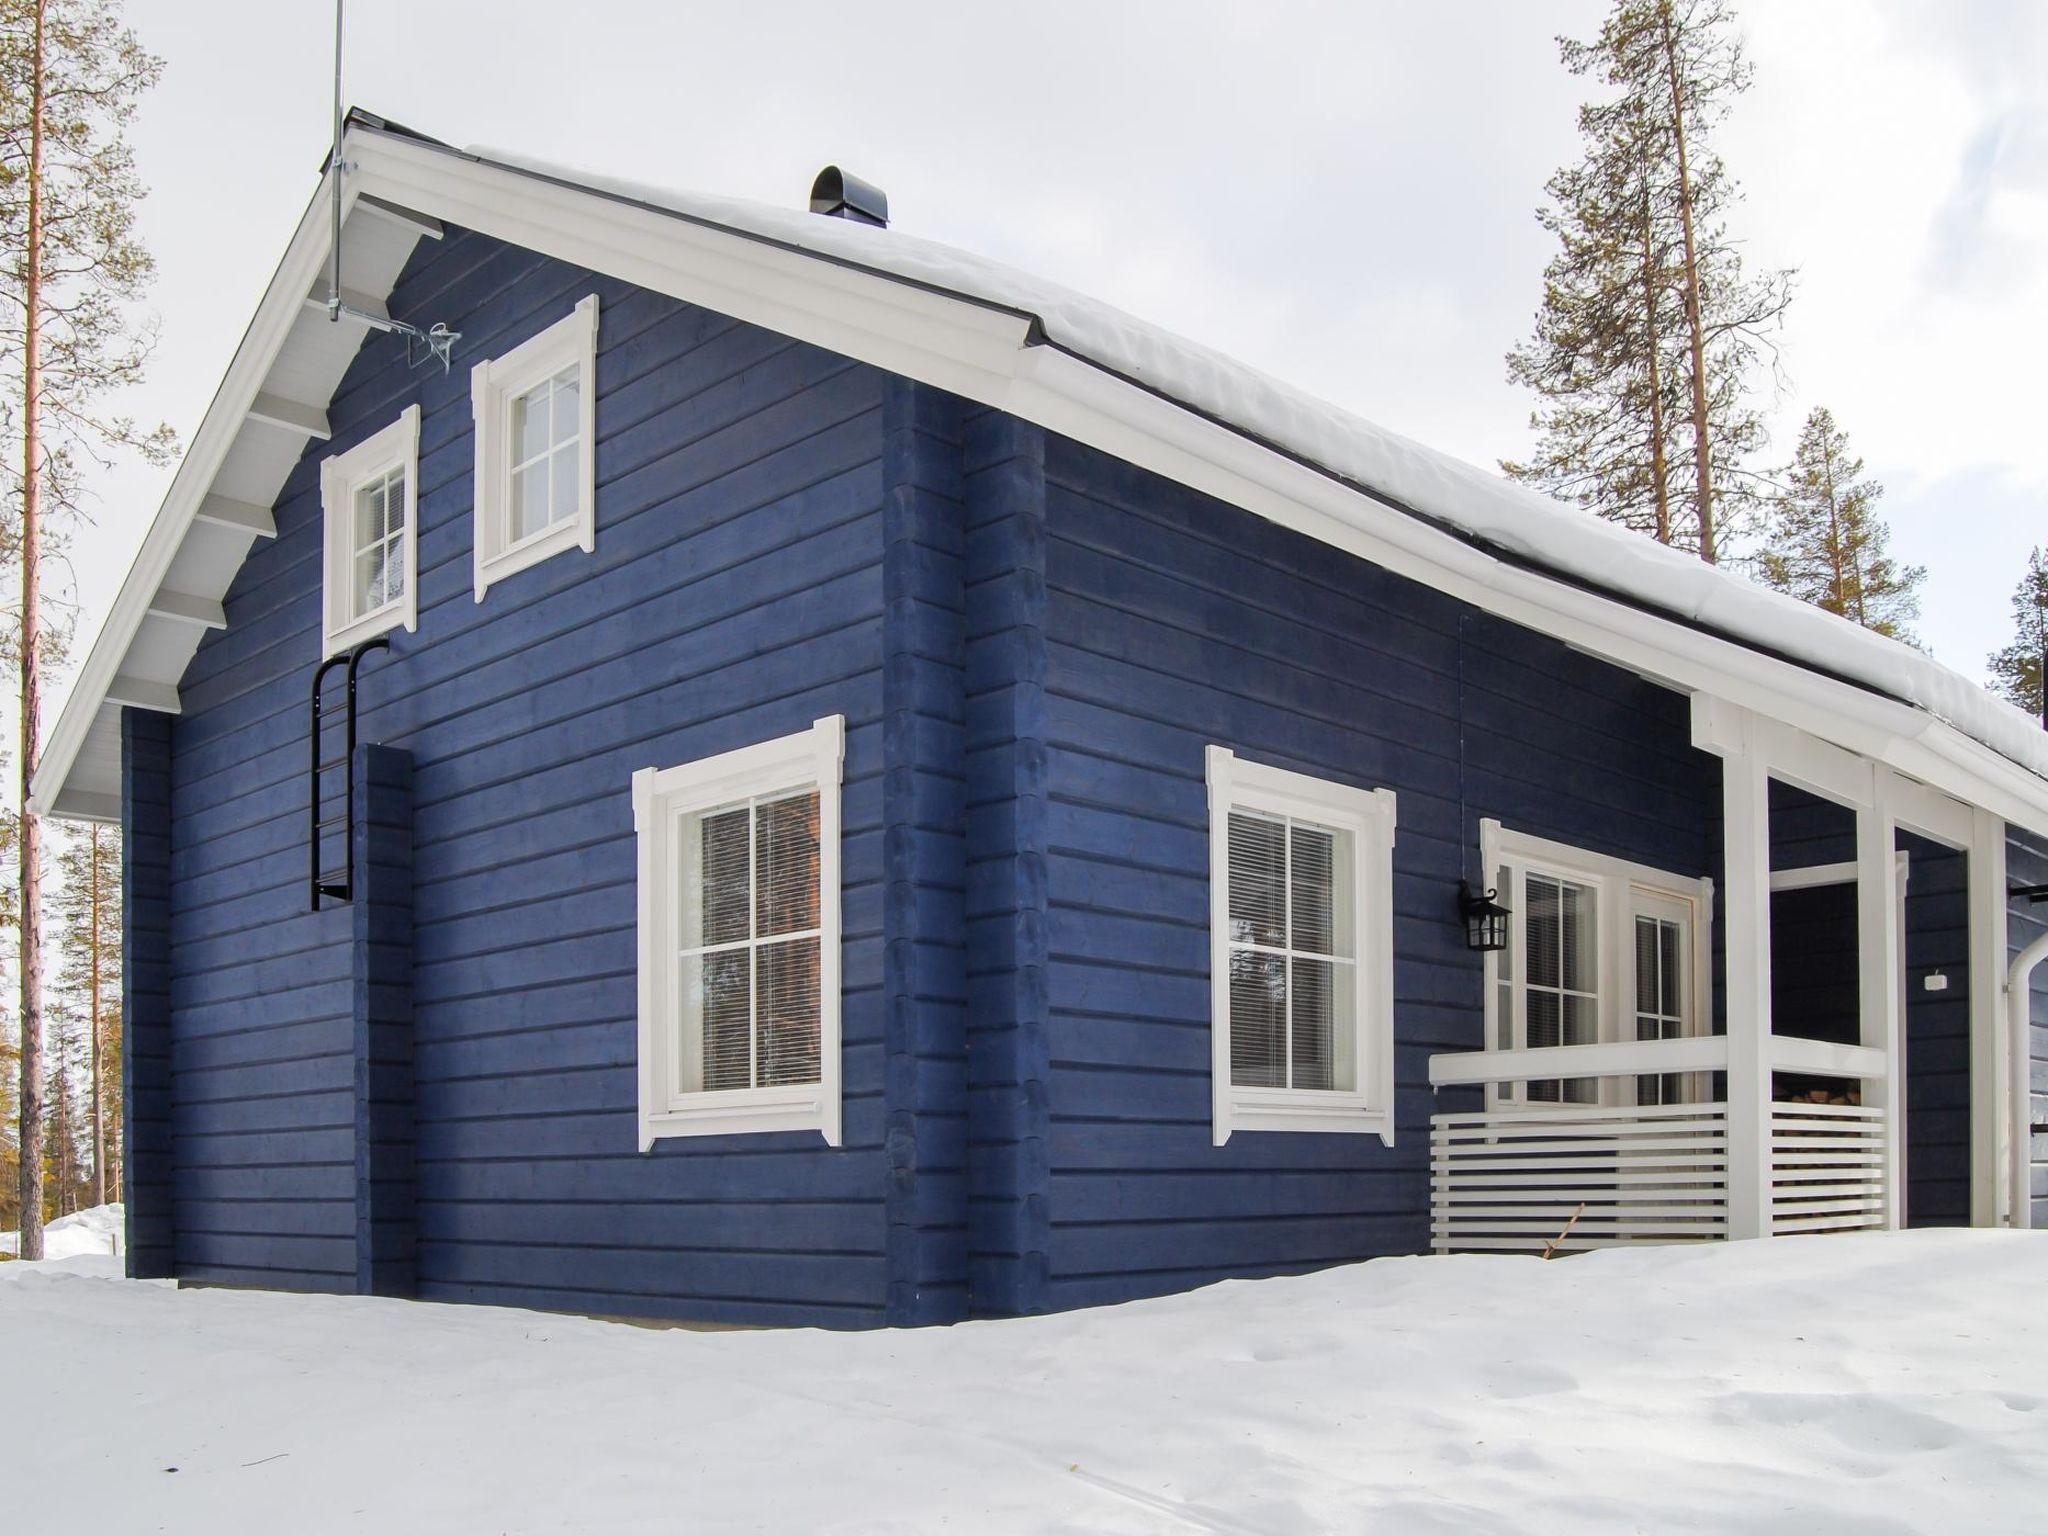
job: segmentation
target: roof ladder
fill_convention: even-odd
[[[345,902],[351,901],[354,882],[354,753],[357,742],[358,669],[368,652],[389,649],[389,639],[379,635],[324,660],[314,673],[310,693],[309,768],[309,910],[318,911],[323,897]],[[330,672],[345,665],[345,702],[342,751],[336,756],[323,757],[324,735],[323,694]],[[339,809],[322,812],[331,799],[326,776],[338,768],[343,772]],[[338,831],[341,842],[339,870],[323,866],[323,850]]]

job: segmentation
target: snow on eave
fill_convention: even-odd
[[[2031,716],[1922,652],[1665,546],[1383,428],[1214,350],[1048,280],[916,235],[744,200],[685,192],[582,171],[502,150],[480,147],[459,152],[489,164],[595,192],[1031,319],[1036,339],[1465,539],[1510,562],[1912,706],[2048,781],[2048,735]]]

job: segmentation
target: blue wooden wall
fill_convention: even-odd
[[[1717,868],[1718,763],[1691,748],[1687,700],[1434,591],[1064,439],[1044,444],[1046,871],[1050,1155],[1048,1304],[1070,1306],[1165,1291],[1225,1275],[1264,1275],[1427,1246],[1427,1056],[1480,1046],[1480,958],[1464,949],[1455,892],[1474,868],[1479,817],[1697,877]],[[1398,1138],[1391,1149],[1369,1136],[1242,1132],[1221,1149],[1211,1145],[1205,746],[1216,742],[1254,760],[1399,794],[1394,926]]]
[[[349,912],[305,912],[305,686],[319,655],[319,462],[421,404],[419,630],[365,665],[363,735],[413,756],[413,1008],[418,1292],[425,1296],[739,1321],[881,1322],[890,1312],[892,1222],[905,1229],[943,1172],[911,1126],[915,1176],[893,1195],[884,1150],[891,1071],[884,1008],[884,524],[919,510],[884,507],[884,377],[839,357],[459,230],[423,247],[390,299],[395,315],[447,319],[464,333],[453,374],[406,367],[402,340],[369,340],[332,401],[333,443],[311,448],[276,503],[279,538],[257,547],[228,596],[229,625],[194,658],[171,737],[170,939],[175,1081],[176,1270],[189,1278],[347,1290],[356,1275]],[[845,1149],[799,1134],[664,1142],[642,1156],[634,1135],[635,898],[629,776],[801,729],[833,711],[848,717],[844,819]],[[513,346],[599,293],[597,552],[555,558],[472,597],[470,363]],[[943,1253],[918,1260],[958,1292],[964,1259]]]

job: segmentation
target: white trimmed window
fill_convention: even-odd
[[[1481,821],[1482,859],[1499,901],[1510,909],[1508,949],[1486,954],[1485,1027],[1489,1049],[1514,1049],[1683,1038],[1710,1033],[1711,879],[1683,876],[1506,829],[1495,820]],[[1707,1073],[1645,1075],[1632,1079],[1571,1078],[1502,1085],[1488,1092],[1492,1102],[1630,1105],[1699,1102],[1708,1093]]]
[[[409,631],[416,630],[417,452],[420,410],[410,405],[392,424],[350,450],[322,461],[321,482],[324,529],[324,655],[333,655],[400,625]]]
[[[1392,935],[1391,853],[1395,830],[1395,795],[1387,789],[1364,791],[1237,759],[1229,749],[1211,745],[1206,753],[1211,835],[1212,1022],[1215,1144],[1223,1145],[1234,1131],[1316,1131],[1378,1134],[1389,1145],[1393,1142]]]
[[[844,721],[834,715],[795,735],[673,768],[638,771],[632,783],[639,855],[639,1139],[643,1152],[658,1138],[778,1130],[815,1130],[839,1146],[840,792]]]
[[[490,584],[571,548],[594,551],[594,377],[599,302],[594,293],[580,301],[571,314],[503,356],[474,365],[471,376],[475,431],[474,594],[480,602]]]

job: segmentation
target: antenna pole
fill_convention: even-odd
[[[342,311],[340,271],[342,214],[342,147],[344,126],[343,87],[343,22],[344,0],[336,0],[333,87],[333,135],[329,166],[331,185],[331,214],[330,293],[327,305],[329,321],[338,324]]]

